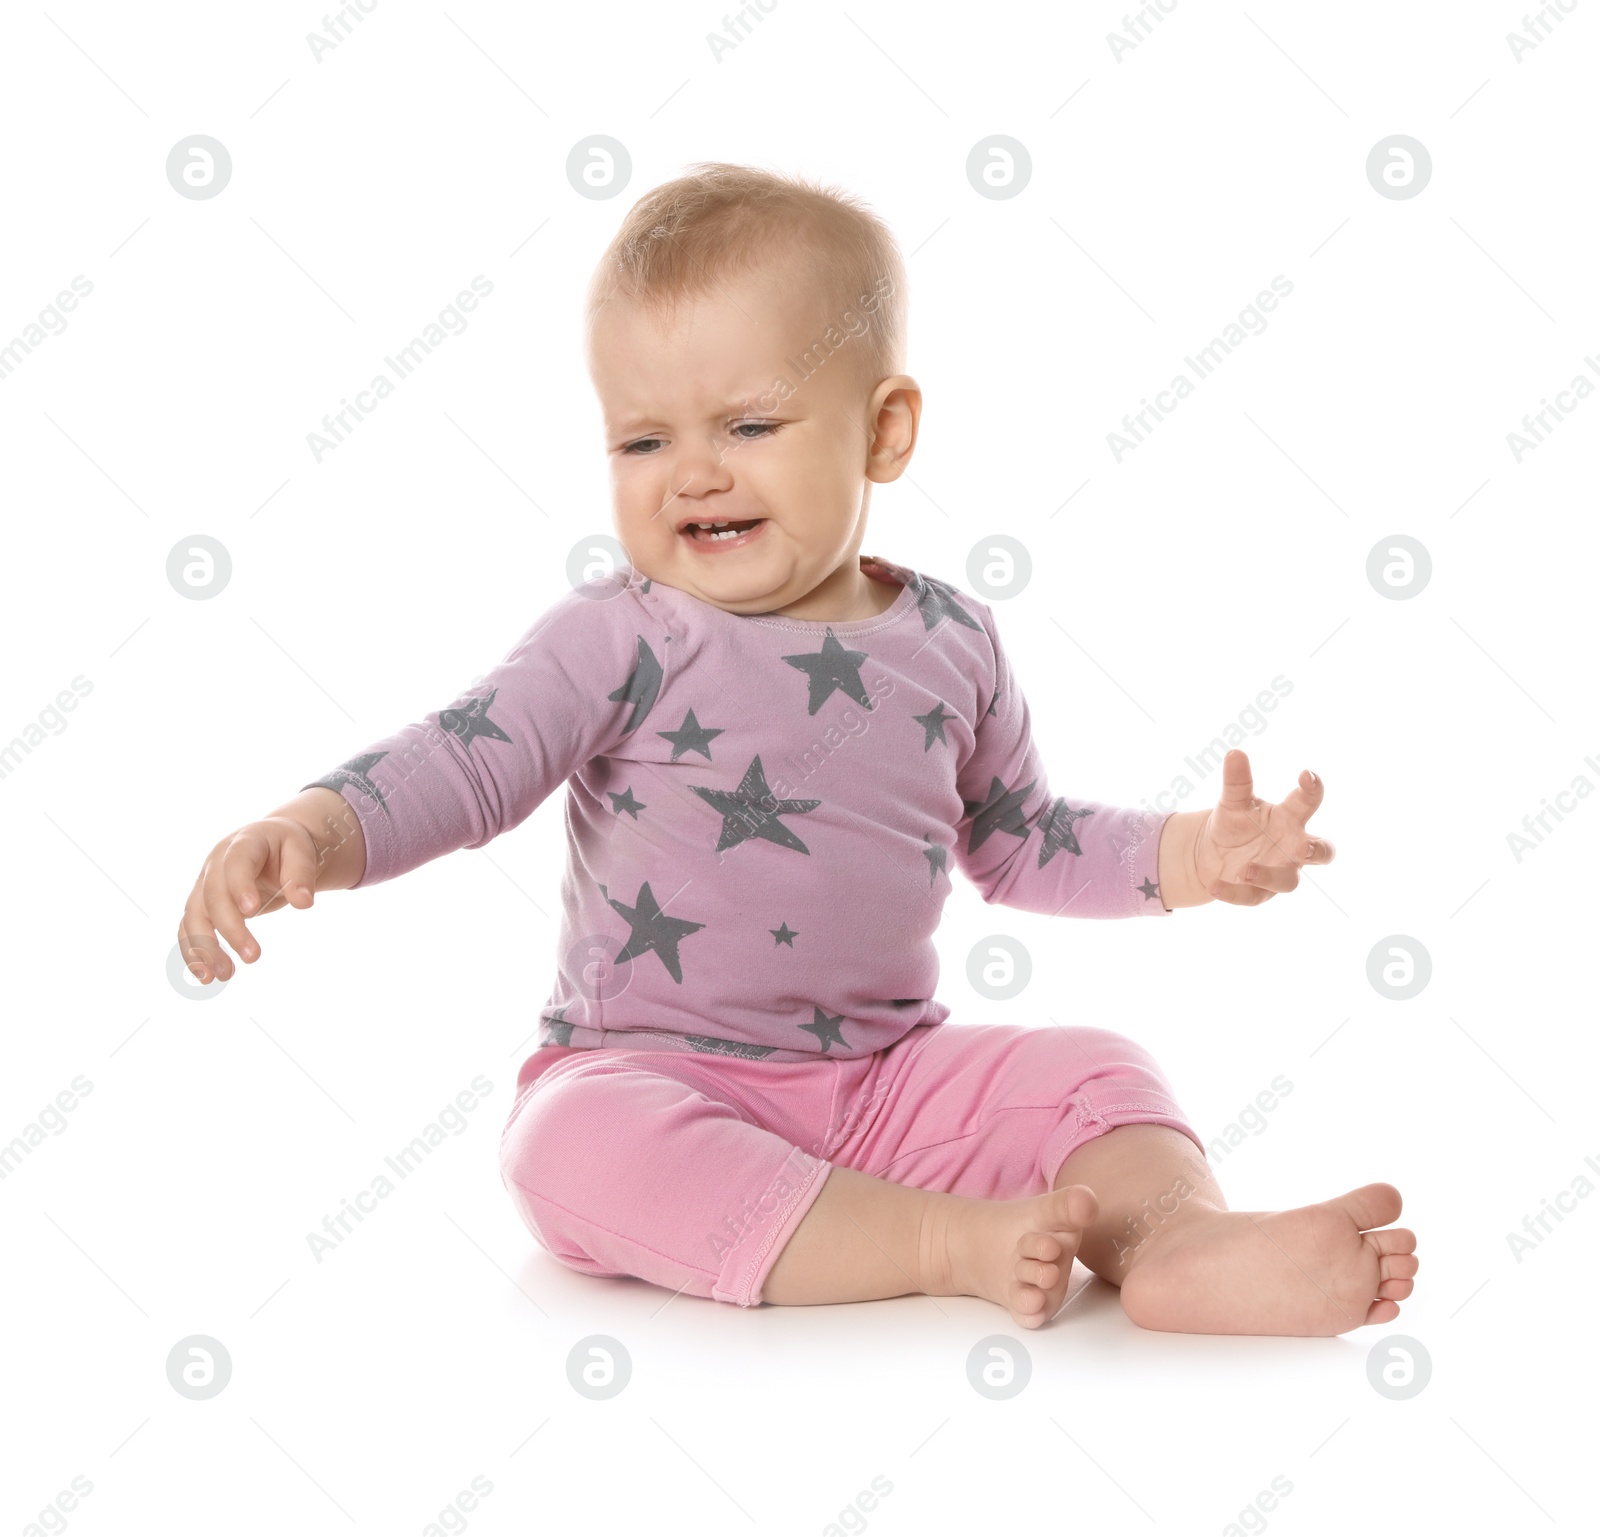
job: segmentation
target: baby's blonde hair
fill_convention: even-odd
[[[816,280],[819,343],[830,326],[845,338],[844,354],[868,389],[904,368],[907,320],[906,277],[898,245],[887,225],[857,197],[809,180],[726,162],[701,162],[679,177],[655,187],[634,204],[596,267],[584,306],[587,325],[615,293],[639,303],[656,318],[670,313],[679,300],[710,292],[724,278],[742,275],[771,261],[804,263]]]

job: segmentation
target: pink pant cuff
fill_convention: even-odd
[[[795,1146],[768,1189],[751,1209],[724,1220],[727,1244],[712,1293],[713,1299],[748,1307],[758,1306],[764,1280],[780,1253],[820,1192],[832,1165]],[[725,1248],[720,1234],[713,1241],[718,1250]]]

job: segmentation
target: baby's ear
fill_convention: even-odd
[[[872,434],[865,473],[874,483],[887,483],[899,478],[909,466],[916,443],[922,403],[920,389],[909,376],[898,375],[882,382],[872,396]]]

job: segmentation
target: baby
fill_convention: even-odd
[[[494,669],[444,707],[371,744],[278,809],[218,842],[188,898],[178,940],[201,983],[235,972],[218,934],[248,963],[260,954],[245,918],[313,902],[313,891],[366,887],[509,831],[565,782],[568,851],[558,972],[502,1138],[502,1175],[525,1223],[552,1255],[587,1275],[633,1277],[737,1305],[838,1303],[916,1293],[986,1297],[1032,1329],[1062,1308],[1074,1257],[1114,1285],[1135,1324],[1167,1331],[1325,1335],[1393,1320],[1419,1266],[1395,1187],[1375,1182],[1317,1204],[1272,1213],[1230,1211],[1164,1073],[1140,1045],[1105,1028],[952,1024],[937,997],[936,925],[957,867],[988,901],[1068,917],[1157,917],[1213,899],[1250,906],[1296,888],[1300,866],[1330,862],[1334,848],[1305,830],[1325,791],[1309,770],[1281,804],[1255,798],[1246,755],[1230,752],[1216,810],[1160,815],[1052,794],[989,606],[952,583],[862,550],[872,487],[906,471],[917,440],[922,394],[904,367],[905,270],[887,227],[853,197],[754,169],[712,163],[652,191],[632,209],[597,269],[587,300],[589,368],[603,411],[616,532],[629,561],[553,603]]]

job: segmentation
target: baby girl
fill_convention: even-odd
[[[907,285],[887,226],[851,196],[754,169],[715,163],[653,190],[632,209],[598,267],[587,300],[589,368],[603,412],[616,533],[628,562],[555,601],[494,668],[450,703],[372,744],[212,850],[184,911],[179,945],[201,983],[228,976],[260,953],[244,918],[313,902],[313,892],[370,886],[513,829],[564,781],[568,848],[558,969],[502,1138],[502,1175],[526,1226],[562,1263],[592,1276],[629,1276],[736,1305],[835,1303],[917,1293],[985,1297],[1036,1328],[1062,1308],[1074,1258],[1114,1285],[1135,1324],[1166,1331],[1326,1335],[1393,1320],[1419,1266],[1396,1188],[1379,1182],[1291,1211],[1232,1212],[1162,1069],[1133,1039],[1104,1028],[953,1024],[937,990],[936,928],[957,869],[991,902],[1071,918],[1157,917],[1214,899],[1249,907],[1296,888],[1300,866],[1331,861],[1333,846],[1305,830],[1325,791],[1309,770],[1281,804],[1255,797],[1245,754],[1229,753],[1217,809],[1162,816],[1052,793],[990,606],[951,582],[862,550],[872,487],[907,471],[923,402],[904,366]]]

